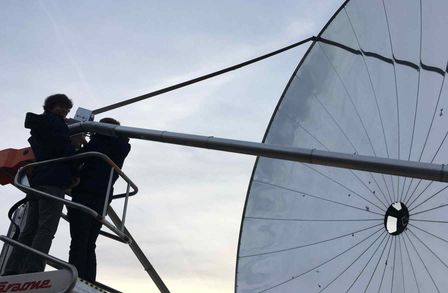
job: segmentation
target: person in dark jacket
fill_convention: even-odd
[[[79,277],[90,282],[95,282],[97,265],[95,251],[97,238],[99,234],[102,224],[91,216],[78,210],[71,208],[68,212],[70,223],[71,244],[69,254],[69,262],[77,268]],[[103,212],[111,170],[111,166],[99,158],[89,158],[85,160],[80,173],[80,182],[78,186],[72,190],[72,201],[89,207],[101,214]],[[108,156],[118,167],[122,168],[124,161],[130,150],[129,138],[107,136],[95,134],[83,149],[83,153],[91,151],[100,152]],[[119,125],[120,123],[114,119],[110,118],[103,118],[100,122]],[[113,186],[119,175],[114,171],[111,184],[110,197],[113,193]],[[109,196],[109,204],[111,199]]]
[[[73,105],[71,100],[64,94],[58,94],[47,97],[44,103],[44,113],[40,115],[27,113],[24,127],[31,129],[31,136],[29,141],[37,162],[47,160],[74,155],[76,151],[70,141],[69,132],[65,119]],[[48,253],[58,226],[63,206],[61,202],[33,195],[27,195],[29,202],[28,214],[24,228],[19,237],[20,242],[44,253]],[[64,197],[65,189],[70,188],[74,180],[74,170],[72,162],[60,162],[35,167],[29,180],[32,187],[60,198]],[[4,275],[45,271],[45,261],[23,249],[15,248],[6,266]]]

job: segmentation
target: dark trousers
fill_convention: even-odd
[[[58,226],[63,206],[63,203],[53,200],[29,195],[29,206],[25,225],[19,236],[18,241],[24,244],[42,252],[48,254],[50,247]],[[45,271],[45,260],[25,250],[18,248],[14,248],[5,268],[5,274],[28,273]],[[63,189],[55,186],[41,186],[35,188],[63,199],[65,193]]]
[[[77,268],[79,277],[90,282],[94,282],[96,278],[96,270],[97,266],[95,249],[96,247],[96,243],[102,224],[91,216],[79,210],[72,208],[67,209],[70,222],[70,228],[71,242],[69,254],[69,262]],[[104,195],[102,196],[85,193],[74,193],[72,196],[72,201],[84,205],[93,209],[99,213],[101,213],[104,205]]]

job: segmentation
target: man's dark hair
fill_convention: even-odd
[[[71,100],[64,94],[55,94],[46,98],[43,107],[45,111],[50,111],[54,109],[54,107],[58,106],[62,106],[66,107],[70,109],[74,106]]]
[[[103,118],[100,120],[98,121],[102,123],[107,123],[111,124],[120,125],[120,122],[112,118]]]

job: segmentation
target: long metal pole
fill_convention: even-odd
[[[417,178],[436,181],[448,182],[448,172],[444,165],[401,160],[360,155],[356,155],[311,149],[298,148],[244,141],[180,133],[122,126],[115,125],[96,122],[81,122],[69,126],[72,133],[83,132],[93,132],[111,136],[122,136],[131,138],[147,140],[194,147],[210,149],[236,153],[247,154],[266,157],[342,168],[388,174],[400,176]]]

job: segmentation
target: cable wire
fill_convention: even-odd
[[[214,72],[186,81],[170,86],[142,95],[129,99],[100,108],[93,110],[93,114],[99,114],[125,106],[134,103],[166,93],[187,86],[209,79],[213,77],[218,76],[233,70],[239,69],[246,66],[271,57],[299,46],[308,42],[317,40],[318,39],[314,36],[308,38],[290,45],[269,53],[249,60]]]

